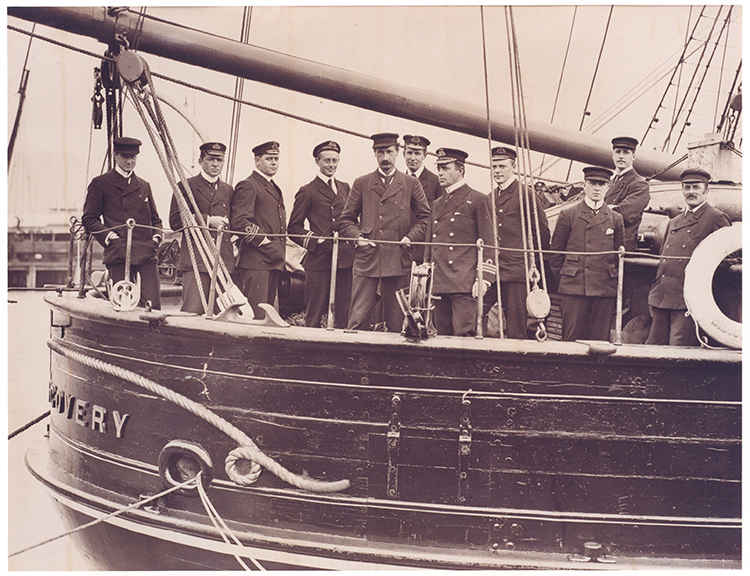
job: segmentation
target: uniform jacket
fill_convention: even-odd
[[[292,237],[293,241],[308,250],[301,263],[306,270],[331,270],[333,241],[327,240],[318,244],[317,237],[332,237],[349,193],[349,185],[334,178],[337,193],[334,192],[328,184],[316,176],[311,182],[301,187],[296,196],[288,226],[288,233],[305,237]],[[351,268],[354,260],[354,248],[352,242],[340,241],[339,248],[337,269]],[[309,224],[310,230],[305,229],[305,219]]]
[[[256,270],[283,270],[285,261],[285,236],[268,237],[269,242],[261,245],[267,234],[286,234],[286,214],[281,190],[258,172],[254,171],[250,176],[235,186],[231,216],[231,229],[237,231],[245,231],[254,224],[259,227],[258,233],[241,238],[239,255],[236,263],[237,267]]]
[[[419,180],[396,170],[387,190],[378,171],[359,177],[354,181],[340,220],[339,231],[344,238],[356,238],[360,235],[372,240],[386,240],[398,242],[406,235],[411,241],[424,241],[430,209]],[[368,246],[355,249],[354,272],[359,275],[369,277],[385,277],[400,276],[410,272],[412,257],[411,248],[397,244],[378,244],[374,247]],[[414,225],[410,225],[412,211],[416,218]]]
[[[625,228],[625,249],[630,252],[637,250],[637,236],[643,213],[650,199],[649,185],[646,180],[637,174],[634,169],[630,169],[624,173],[620,179],[613,182],[604,197],[604,202],[612,207],[623,216]]]
[[[157,229],[137,227],[133,228],[131,255],[131,264],[137,265],[156,260],[157,243],[151,239],[156,234],[161,234],[162,222],[158,214],[149,183],[138,177],[135,173],[131,174],[130,183],[114,169],[93,179],[89,185],[83,209],[82,222],[88,232],[94,234],[98,242],[104,247],[103,264],[125,263],[127,230],[124,226],[113,231],[120,237],[111,241],[108,247],[104,244],[109,231],[104,230],[122,225],[131,217],[140,225],[151,226]]]
[[[552,236],[551,251],[590,252],[615,251],[623,244],[624,234],[623,217],[605,204],[596,213],[582,200],[561,210]],[[581,254],[551,254],[550,262],[553,272],[559,279],[558,293],[562,294],[601,297],[615,297],[617,292],[618,261],[616,254],[593,255],[589,256]]]
[[[208,216],[221,216],[230,218],[234,191],[232,185],[217,179],[216,188],[200,174],[187,180],[198,208],[204,219],[204,224],[207,224]],[[231,234],[226,231],[223,235],[220,255],[231,273],[234,269],[234,257],[230,238]],[[183,231],[179,266],[179,270],[193,270],[187,245],[189,235],[188,231]],[[175,231],[182,228],[183,224],[176,198],[174,196],[171,201],[169,219],[170,227]],[[210,272],[204,265],[194,244],[193,245],[197,264],[200,271],[205,272]],[[195,213],[192,203],[185,197],[191,213]],[[212,230],[211,234],[215,241],[217,234]]]
[[[649,305],[658,308],[678,310],[687,309],[683,295],[685,269],[693,252],[700,242],[709,235],[720,228],[732,225],[731,221],[725,213],[706,203],[698,209],[696,213],[680,214],[669,221],[662,248],[661,255],[683,257],[678,259],[661,259],[657,269],[655,281],[650,290],[648,300]]]
[[[491,213],[486,196],[465,184],[450,194],[444,194],[436,200],[433,206],[428,224],[427,233],[428,240],[435,243],[449,243],[449,246],[427,244],[425,252],[425,261],[434,261],[433,292],[437,294],[469,293],[476,279],[477,257],[476,246],[456,246],[452,244],[475,244],[477,239],[482,238],[486,246],[493,244]],[[488,269],[483,277],[490,282],[494,281],[494,270]],[[483,260],[493,262],[492,251],[485,251]]]
[[[523,251],[502,251],[503,248],[521,249],[524,247],[521,223],[520,190],[520,183],[516,179],[507,189],[498,193],[498,187],[491,193],[495,195],[495,208],[497,216],[498,232],[498,245],[500,249],[498,261],[499,272],[501,281],[518,282],[525,282],[526,275]],[[548,249],[550,241],[549,225],[540,199],[537,195],[537,210],[539,221],[542,250]],[[536,237],[536,233],[533,233],[534,247],[538,249]],[[494,247],[494,241],[489,244]],[[488,252],[495,252],[491,248]],[[491,199],[487,197],[488,204]]]
[[[429,205],[432,207],[434,203],[444,192],[443,188],[441,186],[437,175],[426,168],[424,168],[418,178],[422,187]]]

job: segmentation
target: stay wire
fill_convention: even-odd
[[[492,171],[490,168],[489,178],[490,182],[489,195],[491,208],[494,249],[495,273],[498,310],[498,332],[500,338],[504,338],[504,323],[502,315],[502,299],[500,287],[500,275],[498,230],[498,226],[496,208],[495,188]],[[483,71],[484,75],[485,95],[485,102],[487,126],[488,150],[490,166],[492,165],[492,127],[490,109],[489,78],[487,60],[486,38],[484,14],[484,7],[480,5],[480,14],[482,37]]]
[[[189,488],[191,483],[195,483],[195,478],[169,488],[161,492],[138,501],[112,512],[102,517],[89,522],[51,538],[9,554],[9,558],[22,554],[83,530],[92,527],[105,521],[123,514],[159,498],[163,497],[177,490],[184,488]]]

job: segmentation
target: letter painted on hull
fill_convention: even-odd
[[[114,432],[115,436],[120,439],[124,437],[126,427],[130,415],[116,410],[110,410],[105,407],[96,404],[92,405],[89,401],[78,398],[63,390],[50,381],[48,398],[53,412],[64,414],[66,419],[72,420],[78,425],[97,433],[106,434]],[[111,420],[112,426],[108,425]]]

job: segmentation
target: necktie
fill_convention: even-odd
[[[331,189],[335,194],[336,190],[334,186],[333,179],[331,178],[328,179],[328,184]]]

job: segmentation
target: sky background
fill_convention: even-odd
[[[286,7],[260,6],[252,9],[250,44],[483,105],[485,96],[480,11],[478,6],[356,7]],[[105,131],[91,131],[91,99],[94,85],[93,70],[99,60],[34,39],[29,56],[30,79],[16,148],[9,172],[8,225],[40,226],[67,221],[68,209],[80,214],[88,182],[102,171],[106,139]],[[649,92],[596,133],[605,138],[626,134],[641,139],[667,84],[670,70],[683,50],[688,26],[692,28],[701,7],[675,6],[614,6],[583,132],[601,125],[596,120],[644,78],[664,76]],[[527,117],[549,123],[575,9],[575,24],[554,122],[556,126],[578,130],[610,10],[610,6],[515,6],[514,12],[519,44]],[[316,175],[311,149],[323,140],[334,139],[343,146],[338,177],[348,182],[376,168],[370,141],[243,106],[234,183],[248,176],[254,167],[251,147],[268,140],[280,141],[281,165],[276,180],[283,190],[289,213],[297,189]],[[487,141],[246,80],[243,99],[366,134],[385,131],[426,135],[432,142],[431,151],[441,146],[465,149],[473,161],[488,164]],[[741,54],[741,7],[736,6],[732,18],[734,25],[725,48],[722,40],[682,147],[713,130],[716,107],[721,112]],[[209,140],[229,141],[232,102],[156,79],[157,92],[182,109]],[[511,111],[504,9],[492,5],[485,10],[491,110]],[[151,7],[148,14],[238,40],[243,8]],[[144,140],[136,172],[152,184],[162,219],[166,221],[171,191],[135,109],[128,103],[125,110],[125,134]],[[234,77],[144,54],[152,70],[230,95],[234,93]],[[12,126],[18,101],[17,90],[30,37],[7,30],[7,69],[8,127]],[[180,158],[190,173],[196,173],[199,139],[181,116],[166,107],[167,121],[176,141]],[[35,32],[101,55],[105,47],[97,41],[37,25]],[[469,166],[467,183],[485,193],[490,189],[489,171]],[[659,129],[651,132],[644,146],[661,148],[670,112],[661,112]],[[695,35],[705,39],[719,6],[709,7]],[[569,162],[559,162],[544,176],[564,180]],[[32,23],[9,17],[7,23],[30,31]],[[569,180],[581,180],[580,164],[575,164]],[[680,82],[686,86],[693,68],[687,68]],[[720,73],[723,94],[717,94]],[[428,158],[427,166],[434,169],[434,159]],[[674,106],[673,92],[667,106]],[[397,167],[404,169],[402,156]]]

